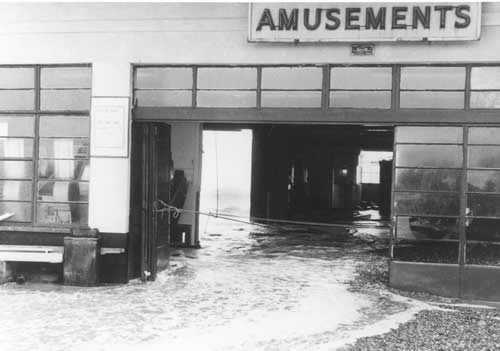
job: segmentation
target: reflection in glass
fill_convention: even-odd
[[[470,146],[469,149],[468,167],[475,168],[500,168],[500,146]]]
[[[472,144],[500,144],[500,127],[469,127],[469,134],[468,141],[469,145]]]
[[[466,240],[477,241],[500,242],[500,219],[473,218],[466,218]]]
[[[203,67],[198,68],[197,79],[198,79],[197,86],[198,89],[257,89],[257,68],[232,67]]]
[[[323,69],[320,67],[266,67],[262,69],[262,89],[322,89]]]
[[[330,88],[335,89],[369,90],[392,90],[392,67],[335,67],[331,69]]]
[[[428,167],[451,168],[460,168],[462,165],[462,146],[456,145],[403,145],[401,144],[396,146],[396,167]]]
[[[0,69],[0,89],[34,89],[35,81],[34,68],[20,67],[4,67]]]
[[[61,203],[39,203],[37,207],[37,222],[40,224],[51,224],[79,226],[83,225],[87,225],[88,213],[88,205],[76,203],[69,204]]]
[[[400,88],[402,89],[421,90],[456,90],[465,89],[465,67],[438,67],[419,66],[415,67],[401,67],[401,79]]]
[[[500,245],[495,245],[480,243],[467,243],[466,248],[466,264],[484,265],[495,266],[500,266]]]
[[[380,108],[387,109],[391,107],[391,92],[379,91],[330,91],[330,107],[347,108]]]
[[[41,110],[50,111],[86,111],[90,110],[90,101],[91,93],[90,88],[86,90],[41,90]]]
[[[440,242],[435,241],[431,242],[412,242],[398,243],[394,245],[394,259],[399,261],[418,262],[439,263],[454,264],[458,264],[458,252],[459,246],[458,242]]]
[[[500,192],[500,171],[473,170],[468,170],[467,175],[468,191],[473,192]]]
[[[17,111],[30,111],[34,110],[35,100],[35,95],[34,90],[0,90],[0,106],[3,111],[10,111],[8,110]]]
[[[134,83],[135,89],[192,89],[193,73],[192,68],[188,67],[141,67],[136,69],[136,78]]]
[[[135,97],[137,101],[138,106],[147,107],[159,107],[163,106],[178,107],[192,107],[192,90],[186,90],[185,91],[179,90],[137,90],[135,93]]]
[[[413,126],[398,126],[396,129],[395,140],[399,143],[447,143],[454,144],[452,143],[460,144],[463,140],[463,131],[462,127],[457,127]]]
[[[88,139],[55,139],[41,138],[39,145],[39,158],[68,158],[72,159],[77,158],[87,158],[89,154],[89,143]]]
[[[414,193],[396,192],[394,195],[394,208],[395,214],[422,215],[444,215],[457,216],[459,213],[459,195],[455,194],[439,193],[441,194],[429,193]]]
[[[0,138],[0,158],[33,158],[33,139],[9,138]]]
[[[5,222],[30,222],[32,214],[32,206],[31,202],[0,202],[0,214],[12,214],[12,216],[6,219],[5,218]],[[1,226],[4,222],[0,222]]]
[[[50,179],[73,180],[81,180],[83,177],[86,168],[88,168],[89,162],[88,160],[53,160],[45,159],[39,161],[39,168],[38,172],[40,179]]]
[[[203,91],[199,90],[197,94],[197,106],[200,107],[256,107],[256,91],[239,91],[235,90],[229,91],[226,90],[222,91]]]
[[[397,216],[397,226],[396,231],[397,235],[397,239],[418,240],[442,240],[447,239],[458,240],[459,233],[458,218],[419,217]]]
[[[42,181],[38,183],[38,200],[42,201],[64,202],[88,202],[89,186],[87,182],[51,181]]]
[[[90,124],[89,117],[83,116],[40,116],[40,137],[88,137],[89,135]]]
[[[467,199],[467,207],[472,211],[470,216],[500,217],[500,195],[486,194],[468,194]]]
[[[443,191],[458,191],[460,187],[461,172],[459,170],[445,169],[403,169],[396,169],[395,190],[420,190]]]
[[[464,109],[464,92],[428,91],[400,91],[400,108],[425,108],[448,109]]]
[[[0,183],[0,200],[5,200],[30,201],[32,198],[32,181],[20,181],[6,180],[2,180]]]
[[[13,161],[7,160],[9,161],[0,161],[0,179],[32,179],[32,161]]]
[[[34,116],[8,116],[2,115],[0,118],[0,136],[11,137],[34,137]]]
[[[90,67],[45,67],[41,69],[41,88],[91,88],[92,71]]]

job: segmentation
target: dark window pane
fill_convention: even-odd
[[[86,111],[90,110],[90,106],[91,90],[41,90],[41,110],[48,111],[52,110],[57,111]]]
[[[468,141],[469,145],[472,144],[500,144],[500,127],[469,127],[469,134]]]
[[[0,68],[0,89],[19,89],[34,88],[35,81],[34,68],[16,68],[11,67],[7,68]]]
[[[53,139],[41,138],[40,141],[39,158],[67,158],[71,159],[80,158],[87,158],[89,154],[89,143],[88,139]]]
[[[461,171],[457,170],[443,169],[396,169],[395,190],[420,190],[443,191],[458,191],[460,187],[460,179]]]
[[[35,95],[34,90],[0,90],[0,110],[5,111],[31,111],[35,109],[35,102],[34,97]]]
[[[0,161],[0,179],[32,179],[32,161]]]
[[[192,89],[193,75],[192,68],[186,67],[152,67],[150,68],[137,68],[136,73],[135,88],[138,89]]]
[[[82,202],[88,202],[89,184],[85,182],[51,181],[41,181],[38,185],[38,200],[42,201],[67,202],[77,201]]]
[[[75,203],[71,204],[51,203],[39,203],[37,207],[37,222],[40,224],[53,224],[77,226],[87,225],[88,221],[88,205]]]
[[[484,194],[468,194],[467,207],[469,209],[473,212],[469,213],[473,216],[483,216],[500,217],[500,195]]]
[[[90,125],[88,117],[80,116],[40,116],[40,137],[88,137]]]
[[[449,239],[458,240],[459,232],[458,223],[458,219],[454,218],[419,217],[398,216],[397,219],[397,228],[396,226],[397,239],[418,240],[438,240]]]
[[[6,222],[30,222],[32,213],[32,202],[0,202],[0,214],[5,214],[9,213],[14,215],[4,220]],[[0,222],[0,225],[2,225],[2,222]]]
[[[500,219],[471,218],[466,218],[466,236],[467,240],[476,241],[500,242]]]
[[[0,158],[33,158],[33,139],[4,138],[0,138]]]
[[[32,181],[20,181],[4,180],[0,182],[0,200],[19,200],[30,201],[32,198]]]
[[[34,137],[34,117],[30,116],[0,116],[0,136],[11,137]]]
[[[395,214],[436,215],[449,215],[454,216],[459,214],[459,194],[435,193],[404,193],[398,192],[394,194],[394,206]]]
[[[394,247],[394,259],[400,261],[436,263],[458,264],[458,251],[459,245],[455,242],[407,242],[403,243],[397,243]]]
[[[469,146],[469,153],[468,166],[472,168],[500,168],[500,146]]]
[[[458,144],[463,142],[463,127],[452,127],[418,126],[398,126],[396,129],[395,141],[399,143],[449,143],[451,144],[456,143]]]
[[[466,248],[466,264],[484,265],[495,266],[500,266],[500,245],[495,245],[480,243],[467,243]]]
[[[91,67],[47,67],[41,69],[41,88],[91,88]]]
[[[71,180],[85,180],[86,170],[89,165],[89,160],[49,160],[45,159],[39,161],[39,168],[38,172],[40,179],[47,179],[54,180],[52,179]]]
[[[468,191],[473,192],[500,192],[500,171],[468,170],[467,175]]]
[[[452,168],[460,168],[462,165],[462,146],[454,145],[396,145],[396,167],[429,167]]]

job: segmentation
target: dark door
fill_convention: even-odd
[[[135,147],[135,158],[132,162],[132,173],[135,174],[135,179],[132,183],[132,192],[138,212],[136,217],[138,222],[136,226],[140,239],[140,274],[142,280],[155,280],[158,270],[166,267],[168,260],[168,253],[170,233],[170,217],[168,212],[162,212],[162,202],[169,203],[169,191],[172,169],[170,142],[170,126],[162,123],[135,123],[133,127],[133,147]],[[138,239],[135,245],[139,244]]]

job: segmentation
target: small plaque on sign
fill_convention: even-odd
[[[128,157],[128,143],[129,121],[129,97],[93,97],[91,111],[91,156],[98,157]]]
[[[351,48],[351,54],[354,56],[372,56],[374,55],[375,45],[371,44],[361,44],[359,45],[352,45]]]

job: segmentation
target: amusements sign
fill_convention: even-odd
[[[441,2],[431,3],[358,3],[254,3],[250,5],[249,22],[249,41],[254,42],[366,42],[391,41],[445,41],[478,40],[480,36],[481,2],[459,3],[445,3]]]
[[[98,157],[128,157],[128,149],[129,97],[92,97],[91,118],[91,156]]]

